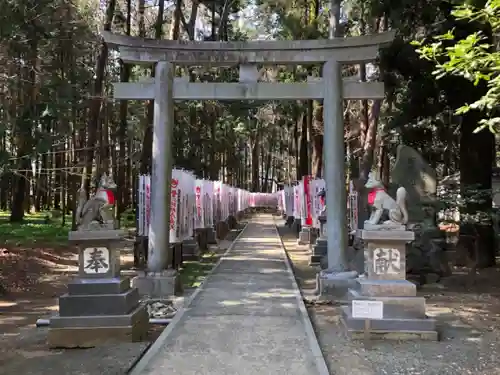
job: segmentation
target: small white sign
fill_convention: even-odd
[[[383,301],[361,300],[352,300],[352,317],[356,319],[361,319],[378,320],[383,319]]]

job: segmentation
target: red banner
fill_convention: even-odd
[[[310,181],[312,180],[311,176],[303,176],[303,182],[305,199],[306,207],[306,223],[304,223],[308,226],[312,226],[313,225],[312,212],[312,201],[310,191]]]

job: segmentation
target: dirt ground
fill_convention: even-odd
[[[35,323],[37,319],[52,312],[57,311],[57,297],[65,292],[67,283],[72,275],[77,271],[77,254],[76,249],[65,246],[53,247],[45,247],[41,246],[35,249],[22,247],[12,247],[0,249],[0,280],[3,285],[8,286],[8,292],[0,294],[0,333],[15,333],[21,328]]]
[[[57,350],[49,350],[46,344],[47,328],[36,328],[35,324],[38,318],[48,318],[58,311],[58,297],[66,292],[68,282],[77,274],[77,249],[69,246],[47,246],[37,243],[36,248],[11,245],[0,249],[0,285],[9,287],[7,291],[0,288],[0,375],[11,375],[15,373],[26,375],[39,375],[53,373],[60,373],[80,375],[92,375],[125,374],[148,347],[158,337],[165,327],[151,324],[146,342],[105,345],[89,349]],[[243,227],[243,223],[227,235],[226,239],[213,248],[198,262],[186,262],[181,278],[186,287],[198,285],[235,238]],[[136,272],[131,268],[133,263],[132,247],[126,247],[121,255],[122,274],[133,276]],[[184,295],[189,295],[193,290],[186,289]]]
[[[331,373],[348,375],[411,374],[437,375],[458,374],[494,375],[500,373],[500,285],[500,268],[481,270],[473,287],[467,287],[467,271],[456,269],[453,276],[442,280],[439,284],[427,285],[419,289],[419,295],[426,296],[428,315],[435,317],[439,323],[440,342],[419,341],[371,341],[367,347],[363,341],[350,340],[347,336],[340,320],[340,307],[331,305],[307,303],[311,318]],[[296,236],[291,230],[281,225],[282,221],[276,221],[288,254],[293,264],[295,275],[306,301],[313,299],[313,291],[315,287],[315,276],[319,269],[308,265],[310,252],[306,246],[297,245]]]

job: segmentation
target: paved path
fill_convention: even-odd
[[[174,321],[169,325],[132,373],[144,375],[254,375],[329,375],[311,325],[271,215],[262,214],[253,218],[201,288],[196,291],[186,308],[178,313]]]

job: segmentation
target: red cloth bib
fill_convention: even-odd
[[[368,194],[368,204],[372,207],[375,201],[376,196],[379,191],[386,191],[382,188],[374,188],[376,189],[372,189]]]
[[[108,201],[108,204],[114,205],[115,203],[115,198],[114,193],[110,190],[106,190],[107,197]]]

